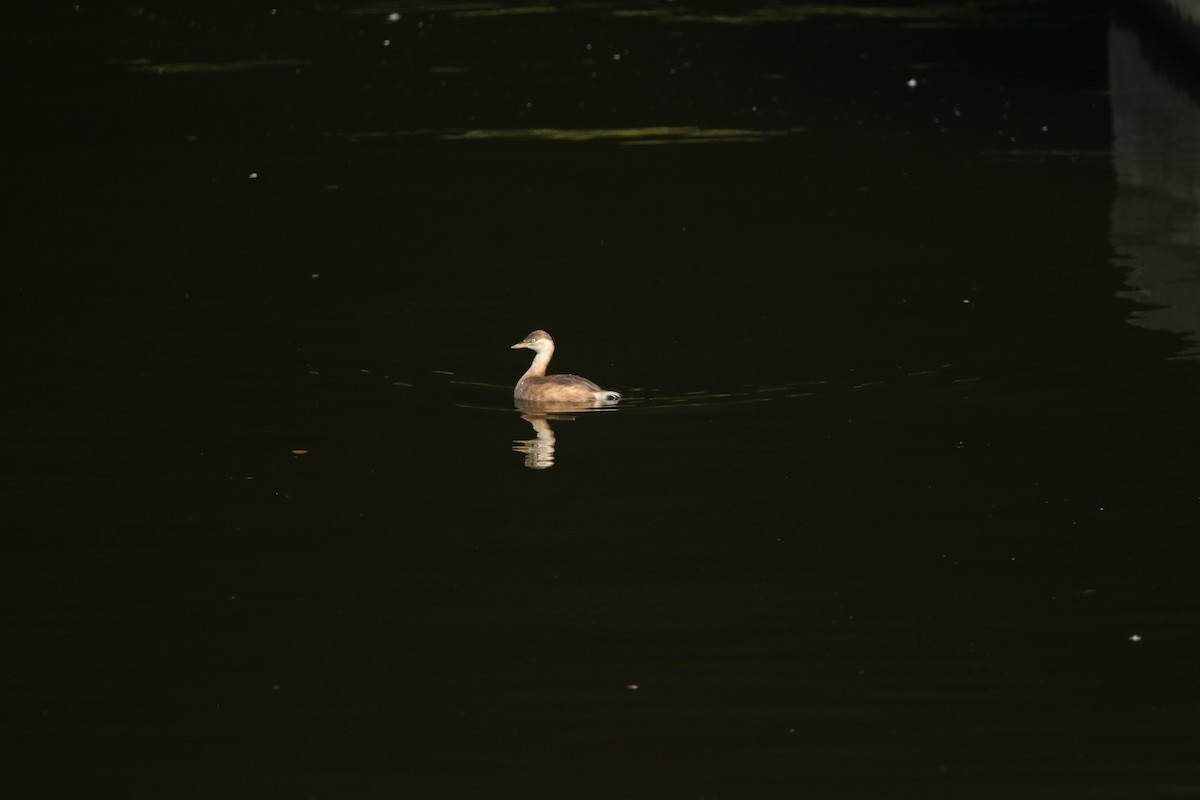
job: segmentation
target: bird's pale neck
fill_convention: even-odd
[[[536,355],[528,370],[523,374],[522,379],[533,377],[540,377],[546,375],[546,370],[555,349],[551,343],[542,348],[535,351]]]

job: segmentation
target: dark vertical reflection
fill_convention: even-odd
[[[1115,14],[1110,32],[1109,58],[1113,123],[1113,159],[1118,187],[1112,210],[1112,242],[1120,265],[1128,269],[1129,296],[1144,306],[1132,315],[1136,325],[1182,334],[1187,342],[1186,356],[1199,357],[1197,338],[1200,327],[1200,92],[1195,54],[1187,53],[1151,20],[1125,11]]]

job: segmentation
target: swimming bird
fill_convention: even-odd
[[[529,349],[535,352],[533,362],[515,386],[514,397],[518,400],[534,403],[576,403],[590,406],[614,404],[621,399],[620,393],[602,388],[590,380],[571,374],[546,374],[546,369],[554,352],[555,346],[551,336],[543,330],[535,330],[510,349]]]

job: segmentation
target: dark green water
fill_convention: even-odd
[[[1186,144],[1197,107],[1169,47],[1090,3],[1035,2],[1010,6],[578,5],[257,4],[46,7],[12,35],[27,64],[12,132],[18,142],[4,322],[11,411],[4,417],[7,668],[2,729],[23,798],[605,798],[1150,797],[1200,794],[1196,513],[1200,508],[1194,308],[1186,279],[1200,265],[1194,195],[1200,164]],[[510,397],[529,356],[508,347],[536,327],[559,341],[555,365],[626,393],[618,410],[551,420],[554,466],[532,471],[513,443],[535,437]]]

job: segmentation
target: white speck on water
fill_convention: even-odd
[[[617,53],[613,53],[615,54],[612,54],[612,59],[613,61],[617,61],[621,60],[621,54]]]
[[[635,691],[639,689],[640,688],[638,684],[634,683],[630,684],[627,684],[625,688]]]
[[[400,21],[401,15],[398,13],[392,12],[387,17],[387,21],[390,23],[394,23]]]
[[[1128,637],[1128,641],[1136,643],[1142,641],[1142,636],[1136,633]]]
[[[253,172],[248,175],[249,180],[250,179],[256,179],[260,176],[257,172]]]
[[[918,81],[914,78],[910,78],[905,84],[908,88],[913,89],[918,86]]]
[[[382,44],[385,48],[391,45],[390,39],[385,39]]]

